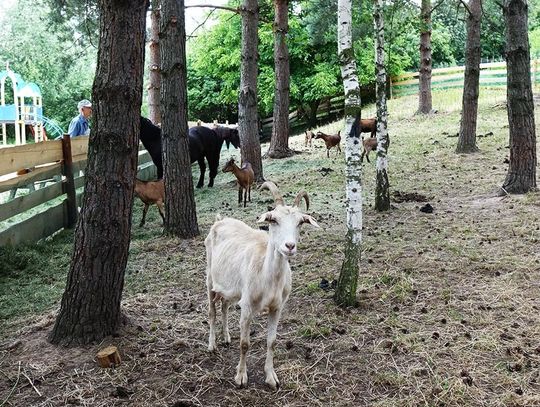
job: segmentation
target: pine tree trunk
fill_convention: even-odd
[[[289,128],[289,106],[290,84],[289,54],[286,39],[288,28],[288,0],[274,0],[275,17],[274,24],[274,53],[275,75],[275,91],[273,117],[273,126],[269,149],[267,155],[272,158],[285,158],[295,154],[288,146]]]
[[[504,8],[506,31],[507,79],[507,96],[510,142],[510,162],[507,176],[502,187],[504,193],[525,193],[536,187],[536,167],[537,163],[534,107],[530,73],[530,62],[528,32],[528,9],[526,0],[506,0]]]
[[[456,153],[470,153],[477,152],[478,148],[476,144],[476,135],[479,89],[479,84],[481,53],[480,35],[481,31],[482,0],[470,0],[468,7],[469,13],[467,23],[467,39],[465,65],[464,84],[462,104],[462,112],[460,129],[458,143]]]
[[[160,40],[160,47],[162,74],[161,93],[162,132],[165,191],[165,234],[183,238],[189,238],[199,235],[190,158],[189,153],[187,114],[187,74],[186,69],[184,0],[161,0]]]
[[[359,124],[361,112],[360,88],[352,44],[352,31],[351,26],[352,0],[338,0],[338,54],[341,66],[341,71],[345,93],[345,127],[344,131],[345,139],[347,214],[347,230],[345,249],[345,258],[342,265],[334,298],[335,302],[342,306],[351,306],[356,304],[356,293],[362,237],[361,233],[362,225],[362,194],[360,154],[362,145],[361,141]]]
[[[98,341],[117,330],[121,321],[121,311],[120,306],[129,247],[134,184],[136,174],[144,57],[144,46],[146,15],[146,2],[100,0],[98,4],[100,15],[100,38],[96,74],[93,86],[93,106],[95,119],[89,142],[85,189],[80,216],[75,232],[75,243],[66,285],[59,313],[49,339],[53,344],[72,345],[85,344]],[[130,69],[118,69],[129,65]]]
[[[244,0],[242,8],[242,42],[241,59],[242,57],[239,99],[238,126],[239,134],[241,142],[241,154],[242,162],[248,162],[252,165],[255,175],[256,182],[264,182],[260,143],[258,132],[257,89],[257,72],[258,68],[257,63],[258,33],[257,29],[259,12],[257,0]]]
[[[386,99],[387,79],[385,64],[384,37],[383,0],[375,0],[374,12],[376,43],[376,77],[377,121],[377,162],[376,166],[377,174],[376,178],[375,207],[377,211],[385,211],[390,209],[390,204],[389,185],[387,169],[388,165],[387,153],[389,145],[389,139],[387,127],[387,103]]]
[[[431,0],[422,0],[421,7],[421,24],[420,47],[420,59],[419,82],[419,104],[418,113],[427,114],[432,113],[432,100],[431,83],[432,69],[431,46]]]
[[[155,124],[161,124],[160,98],[160,85],[161,81],[160,62],[159,37],[160,0],[151,0],[151,24],[149,48],[149,73],[148,96],[149,119]]]

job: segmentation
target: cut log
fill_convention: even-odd
[[[108,346],[98,352],[96,356],[99,366],[103,368],[109,368],[117,366],[121,363],[121,359],[117,347],[113,346]]]

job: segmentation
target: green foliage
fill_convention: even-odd
[[[41,1],[19,0],[18,8],[8,11],[3,29],[0,33],[0,40],[3,45],[0,51],[0,62],[3,66],[8,61],[12,70],[20,74],[25,80],[37,83],[40,87],[43,95],[44,115],[58,121],[66,130],[71,118],[77,114],[76,103],[83,98],[90,98],[90,93],[95,67],[95,50],[91,48],[82,48],[80,44],[65,40],[63,36],[51,29],[51,23],[46,17],[49,10],[46,4]]]

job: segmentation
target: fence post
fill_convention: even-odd
[[[71,139],[69,134],[64,134],[62,140],[63,164],[62,168],[65,179],[63,182],[63,192],[67,194],[67,220],[65,223],[65,228],[72,228],[75,226],[77,219],[77,207],[75,185],[74,181],[73,166],[71,147]]]

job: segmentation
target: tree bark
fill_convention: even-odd
[[[421,17],[420,52],[419,88],[419,104],[418,113],[427,114],[432,113],[432,99],[431,84],[432,68],[431,45],[431,32],[432,28],[431,19],[431,0],[422,0],[421,7]]]
[[[161,82],[160,61],[159,34],[160,8],[160,0],[151,0],[151,25],[149,47],[149,73],[148,96],[149,119],[156,125],[161,123],[160,98],[160,86]]]
[[[186,69],[184,0],[161,0],[160,43],[161,64],[162,69],[161,98],[163,156],[165,191],[165,234],[183,238],[189,238],[199,235],[190,158],[189,151],[187,113],[187,73]]]
[[[247,162],[251,163],[255,176],[255,182],[264,182],[260,143],[258,131],[257,92],[257,72],[258,68],[257,63],[258,34],[257,30],[259,14],[258,4],[257,0],[244,0],[242,8],[242,42],[241,59],[242,57],[239,98],[238,127],[241,144],[241,157],[243,163]]]
[[[376,43],[376,95],[377,117],[377,151],[375,205],[376,210],[381,211],[385,211],[390,209],[390,204],[389,185],[387,169],[388,165],[387,153],[389,145],[389,137],[387,127],[387,102],[386,97],[387,81],[387,77],[385,65],[384,34],[383,0],[375,0],[374,12]]]
[[[362,237],[361,233],[362,225],[362,192],[360,155],[361,149],[360,121],[361,111],[360,87],[357,72],[352,40],[352,0],[338,0],[338,51],[345,94],[345,127],[344,132],[346,144],[345,150],[346,166],[347,225],[347,230],[345,249],[345,258],[342,265],[334,298],[335,302],[341,306],[350,306],[355,305]]]
[[[121,1],[101,0],[97,2],[100,12],[100,39],[96,73],[93,86],[93,106],[95,119],[89,142],[85,189],[80,216],[75,232],[75,243],[66,285],[59,313],[49,339],[53,344],[72,345],[92,343],[116,331],[121,321],[121,311],[120,306],[129,247],[134,185],[136,173],[144,59],[144,43],[147,5],[140,1]]]
[[[508,172],[502,188],[502,193],[525,193],[536,187],[536,169],[537,161],[534,107],[530,73],[530,61],[528,31],[528,9],[526,0],[505,0],[504,9],[506,32],[507,86],[507,95],[510,147],[510,162]]]
[[[290,78],[289,55],[286,38],[288,30],[288,0],[274,0],[275,17],[274,22],[274,54],[275,76],[275,88],[272,135],[269,148],[267,155],[272,158],[283,158],[293,156],[295,152],[288,147],[289,130],[289,111],[290,89]]]
[[[481,46],[480,42],[482,9],[482,0],[470,0],[468,6],[467,35],[463,97],[462,102],[462,112],[459,136],[456,153],[470,153],[477,152],[476,137],[480,69],[481,55]]]

